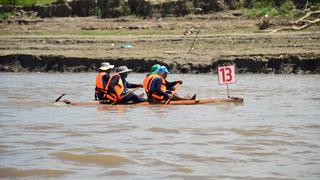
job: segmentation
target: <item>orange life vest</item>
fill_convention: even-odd
[[[110,92],[105,93],[105,98],[106,98],[115,102],[120,98],[120,96],[124,90],[124,86],[120,75],[117,73],[116,73],[112,75],[109,79],[105,88],[106,91],[108,91],[111,80],[115,77],[118,76],[119,79],[117,83],[114,87],[115,91],[115,94]]]
[[[158,76],[159,75],[153,74],[149,74],[151,75],[146,76],[143,81],[144,89],[147,95],[148,98],[150,94],[149,93],[149,85],[150,85],[152,80]]]
[[[105,72],[99,72],[96,78],[96,89],[95,87],[96,93],[104,93],[106,92],[105,88],[103,84],[103,77],[105,74]]]
[[[159,75],[155,75],[155,77],[151,78],[151,80],[149,84],[148,85],[148,89],[147,87],[149,94],[148,98],[149,97],[152,97],[160,101],[164,99],[164,97],[157,94],[156,93],[154,89],[152,89],[153,84],[154,84],[156,79],[160,78],[161,80],[161,86],[160,88],[162,92],[166,92],[166,83],[165,79],[164,79],[160,76]]]

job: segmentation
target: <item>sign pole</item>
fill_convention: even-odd
[[[227,83],[227,92],[228,98],[230,98],[229,93],[229,88]]]

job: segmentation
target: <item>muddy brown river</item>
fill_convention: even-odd
[[[121,106],[72,106],[50,103],[61,93],[66,93],[68,99],[86,101],[93,100],[95,73],[0,73],[0,179],[42,179],[46,178],[61,179],[312,179],[316,180],[320,178],[320,75],[261,75],[257,74],[237,75],[238,82],[229,86],[231,95],[245,98],[244,104],[232,104],[226,103],[201,105],[125,107]],[[182,79],[185,83],[178,88],[181,95],[192,95],[196,92],[198,98],[226,97],[226,86],[219,86],[216,75],[211,74],[187,75],[170,74],[168,80]],[[128,78],[129,82],[136,83],[143,80],[144,74],[131,73]],[[142,89],[136,93],[142,93]]]

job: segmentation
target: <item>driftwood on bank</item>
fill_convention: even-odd
[[[271,33],[275,33],[281,31],[289,30],[298,31],[307,28],[320,22],[320,20],[319,16],[316,19],[312,20],[307,20],[310,16],[315,15],[320,15],[320,10],[316,11],[308,12],[307,14],[296,21],[295,21],[293,26],[287,27],[285,27],[269,31]]]
[[[36,24],[41,22],[45,22],[44,21],[43,19],[33,19],[35,20],[31,19],[10,19],[6,20],[0,20],[0,23],[3,23],[16,25],[23,24],[27,25],[32,24]]]

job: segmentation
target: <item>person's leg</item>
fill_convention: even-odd
[[[162,101],[156,99],[152,97],[151,98],[147,98],[149,99],[145,100],[151,104],[161,104]]]
[[[103,93],[97,93],[96,96],[97,100],[106,100],[106,98],[105,98]]]
[[[170,94],[172,94],[173,93],[173,97],[170,99],[174,101],[181,100],[195,100],[196,98],[196,94],[194,94],[191,98],[189,97],[183,97],[176,94],[178,93],[174,93],[172,91],[168,90],[166,92]]]
[[[194,95],[190,98],[186,98],[179,96],[176,94],[174,94],[171,100],[175,101],[180,100],[195,100],[196,98],[196,94]]]
[[[135,103],[145,102],[145,99],[140,97],[133,93],[132,93],[128,95],[121,100],[120,103],[124,103],[122,104],[130,102]]]

